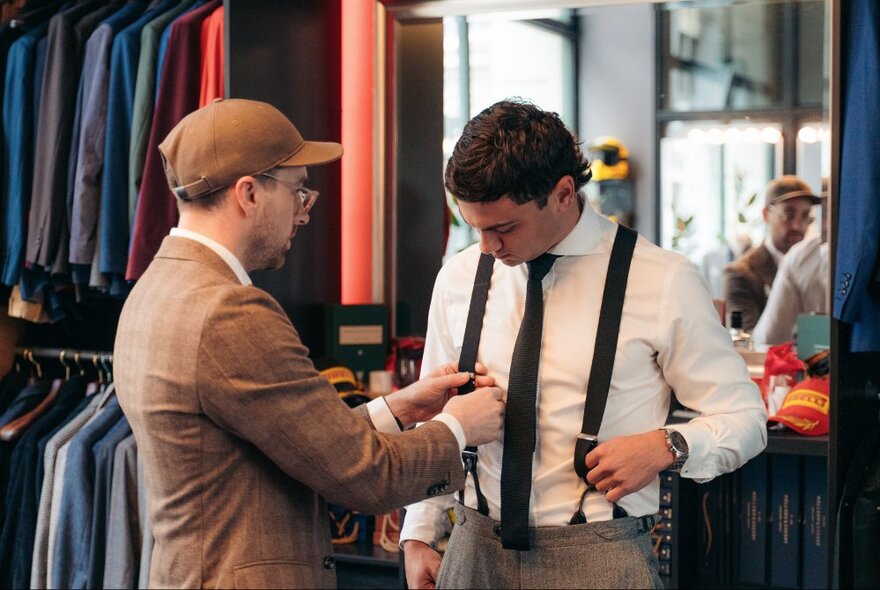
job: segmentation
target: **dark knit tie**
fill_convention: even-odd
[[[509,377],[505,422],[501,480],[501,535],[503,548],[527,551],[530,547],[528,535],[530,498],[532,478],[532,461],[536,443],[536,394],[543,325],[543,296],[542,281],[558,256],[546,253],[527,263],[529,273],[524,314],[512,356]]]

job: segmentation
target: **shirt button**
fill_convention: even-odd
[[[323,561],[323,565],[325,569],[331,570],[335,569],[336,565],[336,561],[334,557],[330,556],[326,556]]]

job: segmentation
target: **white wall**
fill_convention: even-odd
[[[635,228],[649,240],[656,241],[655,220],[656,201],[655,184],[655,42],[654,4],[629,4],[614,6],[584,8],[579,10],[581,33],[579,61],[580,73],[579,135],[585,143],[600,135],[611,135],[622,141],[630,151],[630,161],[635,197]]]

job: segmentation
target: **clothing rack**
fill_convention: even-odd
[[[74,362],[76,358],[81,362],[85,362],[95,360],[113,363],[113,356],[112,352],[103,351],[81,350],[61,348],[29,347],[16,347],[15,352],[17,355],[24,356],[27,354],[32,354],[37,357],[44,358],[50,358],[67,362]]]

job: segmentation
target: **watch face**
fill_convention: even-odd
[[[688,446],[686,441],[683,436],[678,432],[673,430],[669,430],[668,433],[670,443],[677,452],[686,454],[688,451]]]

